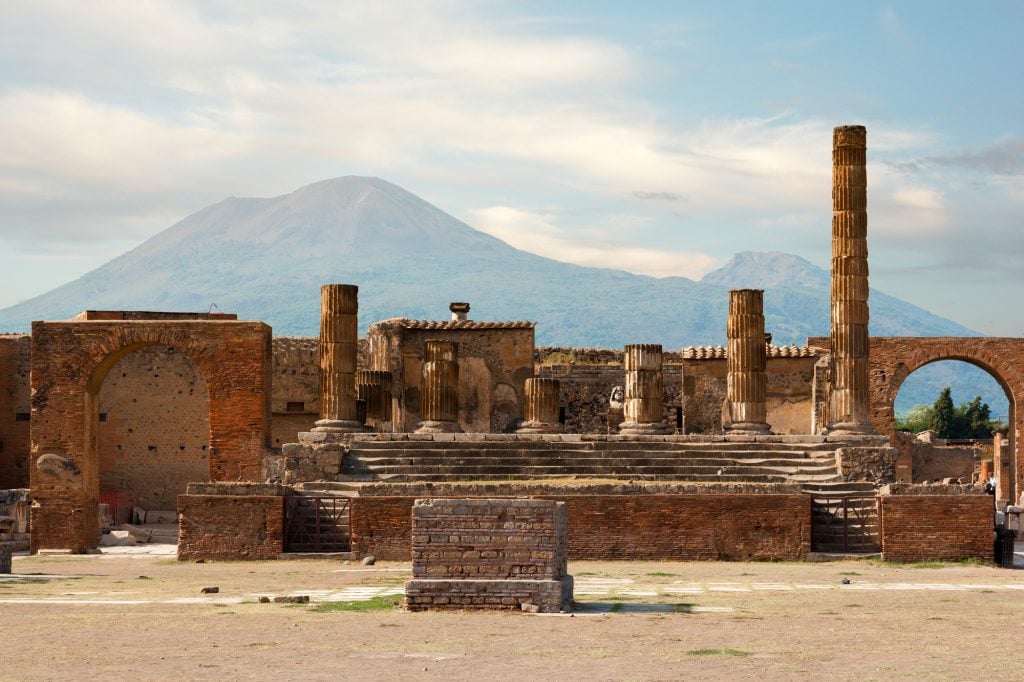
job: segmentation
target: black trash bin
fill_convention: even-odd
[[[994,559],[996,564],[1001,567],[1008,568],[1012,568],[1014,557],[1014,546],[1016,535],[1015,531],[1003,528],[997,528],[994,544]]]

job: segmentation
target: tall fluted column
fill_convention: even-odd
[[[357,395],[359,400],[365,401],[367,413],[367,425],[379,430],[382,424],[391,421],[392,415],[392,397],[391,390],[393,378],[391,372],[375,370],[357,370],[356,375],[356,381]]]
[[[463,431],[458,422],[458,393],[459,375],[457,343],[451,341],[429,340],[425,342],[425,350],[420,393],[421,401],[421,420],[416,433],[455,432]]]
[[[560,412],[560,380],[549,378],[531,378],[525,380],[525,420],[516,431],[520,433],[558,433],[563,431],[563,427],[559,420]]]
[[[730,290],[727,329],[728,346],[727,353],[727,396],[731,424],[726,432],[733,435],[753,435],[770,433],[770,427],[767,422],[766,395],[766,337],[764,332],[763,291],[751,289]]]
[[[869,333],[866,187],[866,129],[862,126],[838,126],[833,131],[833,192],[831,314],[831,344],[832,372],[829,405],[829,433],[836,435],[874,434],[869,412]]]
[[[357,322],[358,298],[358,287],[354,285],[336,284],[326,284],[321,287],[321,320],[319,349],[321,416],[313,430],[321,432],[356,432],[364,430],[358,419],[356,404],[355,374],[357,358],[358,327]]]
[[[624,420],[619,429],[621,434],[632,435],[665,434],[669,431],[664,414],[662,360],[662,346],[657,344],[634,344],[624,346],[625,389],[624,394]]]

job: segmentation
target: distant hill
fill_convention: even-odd
[[[194,213],[135,248],[74,281],[0,312],[0,331],[27,331],[33,319],[65,319],[85,309],[206,310],[212,307],[271,324],[276,335],[315,335],[318,329],[320,284],[327,282],[357,283],[360,288],[360,327],[363,332],[373,321],[399,316],[423,319],[445,319],[450,300],[470,300],[474,319],[527,319],[537,322],[537,344],[601,347],[615,347],[638,342],[661,343],[668,348],[724,343],[728,288],[749,287],[766,288],[766,323],[777,344],[803,343],[808,335],[826,335],[829,329],[829,273],[799,257],[780,253],[739,253],[725,266],[696,282],[683,277],[656,278],[617,270],[576,266],[522,251],[473,228],[396,185],[377,178],[349,176],[318,182],[275,198],[229,198]],[[871,330],[880,335],[974,335],[971,330],[880,292],[872,291]]]

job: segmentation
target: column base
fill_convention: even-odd
[[[666,421],[660,422],[624,422],[618,426],[620,435],[667,435],[673,432],[668,426]]]
[[[463,430],[457,421],[451,420],[424,420],[419,423],[415,433],[462,433]]]
[[[725,432],[726,435],[735,435],[739,436],[748,435],[768,435],[772,434],[770,424],[763,422],[734,422]]]
[[[534,421],[525,421],[516,429],[516,433],[529,434],[541,434],[562,433],[564,429],[563,425],[557,422],[553,423]]]
[[[312,432],[329,433],[350,433],[365,432],[364,426],[355,420],[342,420],[322,419],[315,422],[315,426],[311,430]]]

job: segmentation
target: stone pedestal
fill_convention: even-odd
[[[520,433],[559,433],[563,431],[563,425],[559,422],[560,410],[560,383],[558,379],[542,378],[531,378],[525,380],[525,420],[516,431]]]
[[[510,610],[549,613],[572,610],[573,578],[567,573],[568,521],[566,502],[526,499],[417,499],[412,509],[412,579],[405,584],[405,607],[413,611],[438,610]]]
[[[366,408],[366,425],[376,430],[380,430],[382,426],[392,420],[392,394],[391,390],[393,379],[391,372],[376,370],[358,370],[356,374],[356,386],[358,400],[364,401]]]
[[[320,364],[320,389],[321,419],[317,421],[313,431],[336,433],[360,432],[364,429],[357,415],[355,381],[358,334],[357,316],[358,302],[358,287],[354,285],[326,284],[321,287],[321,319],[319,352]]]
[[[425,342],[425,349],[420,392],[421,404],[420,414],[422,418],[416,431],[418,433],[461,432],[462,430],[458,422],[458,395],[459,375],[457,343],[450,341],[430,340]]]
[[[766,371],[766,339],[764,329],[763,290],[743,289],[730,291],[727,331],[728,344],[727,355],[727,398],[731,424],[726,432],[730,435],[763,435],[771,432],[767,422],[766,393],[767,376]]]
[[[830,435],[867,435],[875,432],[869,413],[869,398],[868,271],[866,191],[866,129],[862,126],[840,126],[834,129],[833,146],[833,196],[831,302],[831,348],[832,364],[828,427]]]
[[[662,346],[657,344],[633,344],[624,346],[625,387],[624,392],[624,422],[618,427],[621,434],[628,435],[653,435],[670,433],[664,414],[662,360]]]

